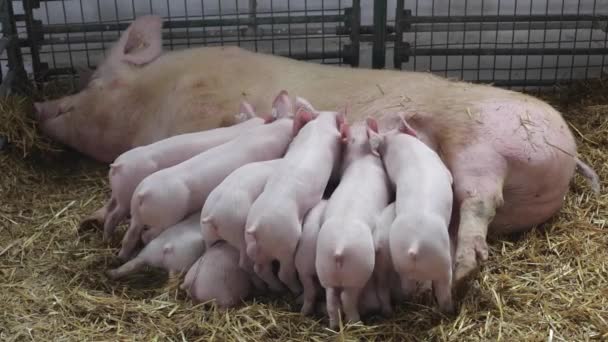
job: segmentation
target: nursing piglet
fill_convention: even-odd
[[[242,102],[239,113],[236,117],[240,123],[233,126],[193,133],[183,134],[167,138],[151,144],[134,148],[122,154],[110,165],[109,178],[110,187],[112,191],[110,200],[106,205],[106,210],[104,220],[104,240],[108,240],[113,233],[117,225],[128,216],[130,209],[130,202],[135,189],[144,178],[155,172],[178,164],[214,147],[225,143],[237,137],[250,128],[263,124],[264,120],[255,116],[252,106],[246,102]]]
[[[254,270],[267,284],[276,283],[276,278],[272,271],[272,261],[276,259],[280,264],[278,277],[293,293],[298,293],[302,290],[297,278],[294,262],[295,251],[302,231],[303,216],[315,205],[320,202],[334,167],[338,163],[341,150],[341,138],[340,127],[344,125],[344,114],[336,112],[318,112],[311,110],[298,99],[296,105],[296,114],[293,127],[294,138],[284,157],[277,166],[275,171],[269,178],[263,192],[252,205],[247,219],[245,235],[247,254],[254,262]]]
[[[219,308],[227,308],[236,306],[250,295],[252,286],[249,276],[246,271],[239,267],[239,251],[224,241],[218,241],[207,249],[206,253],[193,265],[187,273],[180,288],[186,291],[195,303],[202,303],[214,300]]]
[[[375,261],[375,252],[372,231],[375,226],[375,219],[388,204],[391,196],[389,183],[380,158],[373,154],[369,146],[365,125],[360,124],[352,127],[352,132],[349,136],[344,159],[342,177],[338,186],[330,198],[325,211],[324,220],[318,236],[316,256],[316,268],[319,280],[326,291],[326,300],[330,326],[335,329],[338,325],[339,311],[343,311],[347,322],[360,321],[359,300],[362,292],[372,277]],[[368,285],[373,287],[373,282]]]
[[[253,264],[246,254],[246,249],[244,237],[244,230],[249,210],[252,204],[262,191],[267,181],[280,159],[268,161],[251,163],[239,168],[233,172],[216,187],[209,195],[201,213],[201,226],[204,239],[208,247],[218,240],[224,240],[239,250],[240,255],[239,266],[251,274],[258,288],[263,287],[258,278],[253,271]],[[274,291],[284,290],[282,286],[278,288],[270,288]]]
[[[205,247],[199,225],[200,213],[197,212],[186,219],[173,226],[168,228],[156,238],[146,245],[136,257],[116,269],[110,270],[106,273],[110,278],[115,279],[121,278],[129,274],[136,272],[145,266],[155,267],[164,269],[172,273],[178,273],[187,271],[194,262],[204,253]]]
[[[377,125],[374,119],[370,118],[366,121],[371,135],[370,142],[373,150],[381,156],[392,184],[396,187],[395,218],[389,230],[389,243],[390,253],[395,269],[399,274],[404,285],[414,280],[420,281],[431,280],[434,292],[440,309],[445,312],[453,312],[453,303],[451,294],[452,268],[450,241],[448,230],[451,215],[453,196],[451,174],[437,154],[416,137],[416,132],[402,119],[399,129],[388,132],[382,135],[377,134]]]
[[[280,158],[285,152],[293,137],[292,131],[293,119],[288,117],[280,117],[270,123],[251,128],[236,138],[222,145],[213,148],[175,166],[161,170],[147,177],[137,186],[131,201],[131,224],[123,239],[119,256],[124,259],[129,257],[140,238],[146,243],[155,237],[167,227],[177,222],[187,215],[202,208],[209,193],[217,186],[232,172],[242,166],[249,163]]]
[[[303,287],[303,304],[301,310],[302,315],[309,315],[313,313],[318,291],[320,290],[320,284],[318,284],[317,274],[315,264],[318,233],[321,227],[323,215],[327,204],[327,200],[323,200],[316,205],[305,215],[302,229],[302,233],[296,251],[294,261],[298,275]]]
[[[373,277],[381,307],[383,316],[389,316],[393,313],[392,305],[392,301],[399,301],[404,299],[406,295],[412,294],[415,289],[416,285],[415,281],[411,281],[401,286],[401,281],[394,268],[390,252],[389,241],[389,235],[391,226],[395,218],[395,204],[393,202],[383,210],[376,220],[376,227],[373,234],[376,256]],[[405,293],[402,288],[405,288]]]

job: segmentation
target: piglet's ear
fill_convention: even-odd
[[[340,126],[340,131],[341,139],[342,143],[346,143],[350,140],[351,136],[351,132],[350,127],[347,123],[342,123]]]
[[[272,115],[275,119],[279,118],[288,117],[293,115],[293,105],[286,90],[281,90],[274,100],[272,106]]]
[[[370,136],[370,131],[375,133],[378,134],[379,132],[378,128],[378,124],[375,118],[371,117],[367,117],[366,120],[367,129],[368,137]]]
[[[303,110],[301,110],[296,113],[293,123],[293,135],[294,137],[299,133],[300,129],[310,121],[314,119],[315,115],[311,112]]]
[[[418,135],[416,131],[411,127],[403,117],[401,117],[401,123],[400,121],[399,131],[406,134],[410,135],[414,137],[418,137]]]
[[[244,100],[243,100],[240,105],[239,107],[239,111],[237,115],[235,115],[235,119],[236,123],[240,123],[256,117],[256,114],[253,106],[248,102]]]
[[[310,102],[302,97],[296,96],[295,103],[295,111],[296,113],[301,110],[313,113],[317,112]]]
[[[366,130],[369,143],[372,154],[377,155],[375,156],[381,157],[379,152],[380,148],[384,141],[384,137],[378,133],[378,127],[376,119],[369,116],[366,120],[367,128]]]

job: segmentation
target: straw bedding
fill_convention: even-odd
[[[35,131],[35,123],[29,119],[31,104],[27,98],[11,97],[0,101],[0,135],[7,136],[12,143],[0,152],[0,340],[186,340],[190,341],[269,340],[361,340],[380,341],[437,340],[461,341],[470,340],[539,341],[608,340],[608,195],[594,196],[581,176],[576,176],[563,208],[551,221],[520,236],[490,237],[490,258],[464,298],[460,298],[461,310],[457,317],[445,317],[434,309],[428,297],[398,306],[394,318],[371,317],[366,323],[347,326],[338,332],[329,331],[323,318],[303,318],[297,313],[299,306],[290,298],[258,298],[247,301],[246,306],[222,312],[212,304],[193,305],[178,288],[178,281],[152,269],[121,282],[110,281],[102,272],[117,265],[115,254],[119,239],[108,245],[102,242],[99,227],[79,227],[79,221],[100,206],[108,196],[107,167],[91,161],[41,138]],[[582,159],[590,163],[602,178],[604,189],[608,175],[608,85],[599,80],[578,84],[568,90],[545,98],[562,110],[577,138]]]

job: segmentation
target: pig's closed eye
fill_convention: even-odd
[[[147,231],[151,228],[147,225],[144,225],[142,229],[143,231]]]

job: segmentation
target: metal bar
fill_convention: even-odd
[[[606,15],[540,15],[500,15],[489,15],[447,16],[413,16],[408,18],[407,21],[412,24],[419,23],[460,23],[483,22],[534,22],[557,21],[608,21],[608,16]]]
[[[250,17],[235,19],[214,19],[181,21],[165,21],[162,27],[171,29],[193,27],[210,27],[233,26],[246,26],[255,24],[260,25],[295,24],[340,22],[344,20],[345,16],[341,14],[337,15],[313,16],[270,17],[258,17],[252,21]],[[91,32],[100,31],[111,31],[124,30],[131,24],[129,23],[113,23],[101,24],[97,23],[83,24],[76,23],[72,24],[43,25],[42,30],[43,34],[54,33]]]
[[[410,31],[413,32],[445,32],[449,31],[454,32],[459,31],[463,31],[467,32],[472,31],[493,31],[497,30],[501,31],[520,30],[524,31],[531,30],[543,30],[574,29],[576,27],[576,22],[518,22],[514,23],[506,22],[501,22],[499,23],[450,23],[428,24],[424,23],[412,24]],[[599,29],[595,23],[591,21],[584,21],[578,23],[578,28],[593,29]],[[387,32],[395,31],[394,30],[393,26],[388,26]],[[367,30],[371,33],[371,27]],[[430,31],[432,27],[434,31]]]
[[[451,48],[447,49],[441,48],[420,48],[412,47],[410,50],[411,55],[422,56],[458,56],[463,55],[468,56],[487,55],[485,56],[504,55],[508,56],[511,55],[574,55],[603,55],[608,54],[608,48],[533,48],[529,49],[525,48]]]
[[[39,86],[40,84],[36,81],[41,75],[42,70],[40,60],[39,52],[39,48],[37,44],[37,39],[38,35],[34,32],[35,28],[33,13],[33,0],[22,0],[24,10],[26,29],[31,55],[32,65],[34,77],[34,85]]]
[[[374,38],[372,50],[372,67],[375,69],[381,69],[385,67],[386,45],[387,8],[387,0],[375,0],[373,10],[373,34]]]
[[[0,0],[0,22],[2,25],[2,34],[7,40],[6,53],[8,65],[8,71],[3,80],[1,85],[5,90],[5,92],[15,89],[19,91],[27,87],[27,78],[20,49],[17,38],[18,37],[15,20],[12,1],[8,0]]]
[[[7,95],[8,95],[11,90],[12,85],[15,80],[16,76],[16,70],[12,69],[7,72],[6,76],[2,79],[2,81],[0,85],[0,96],[3,97]]]
[[[0,54],[4,52],[4,51],[8,46],[10,42],[10,40],[8,38],[4,37],[2,38],[0,38]]]

